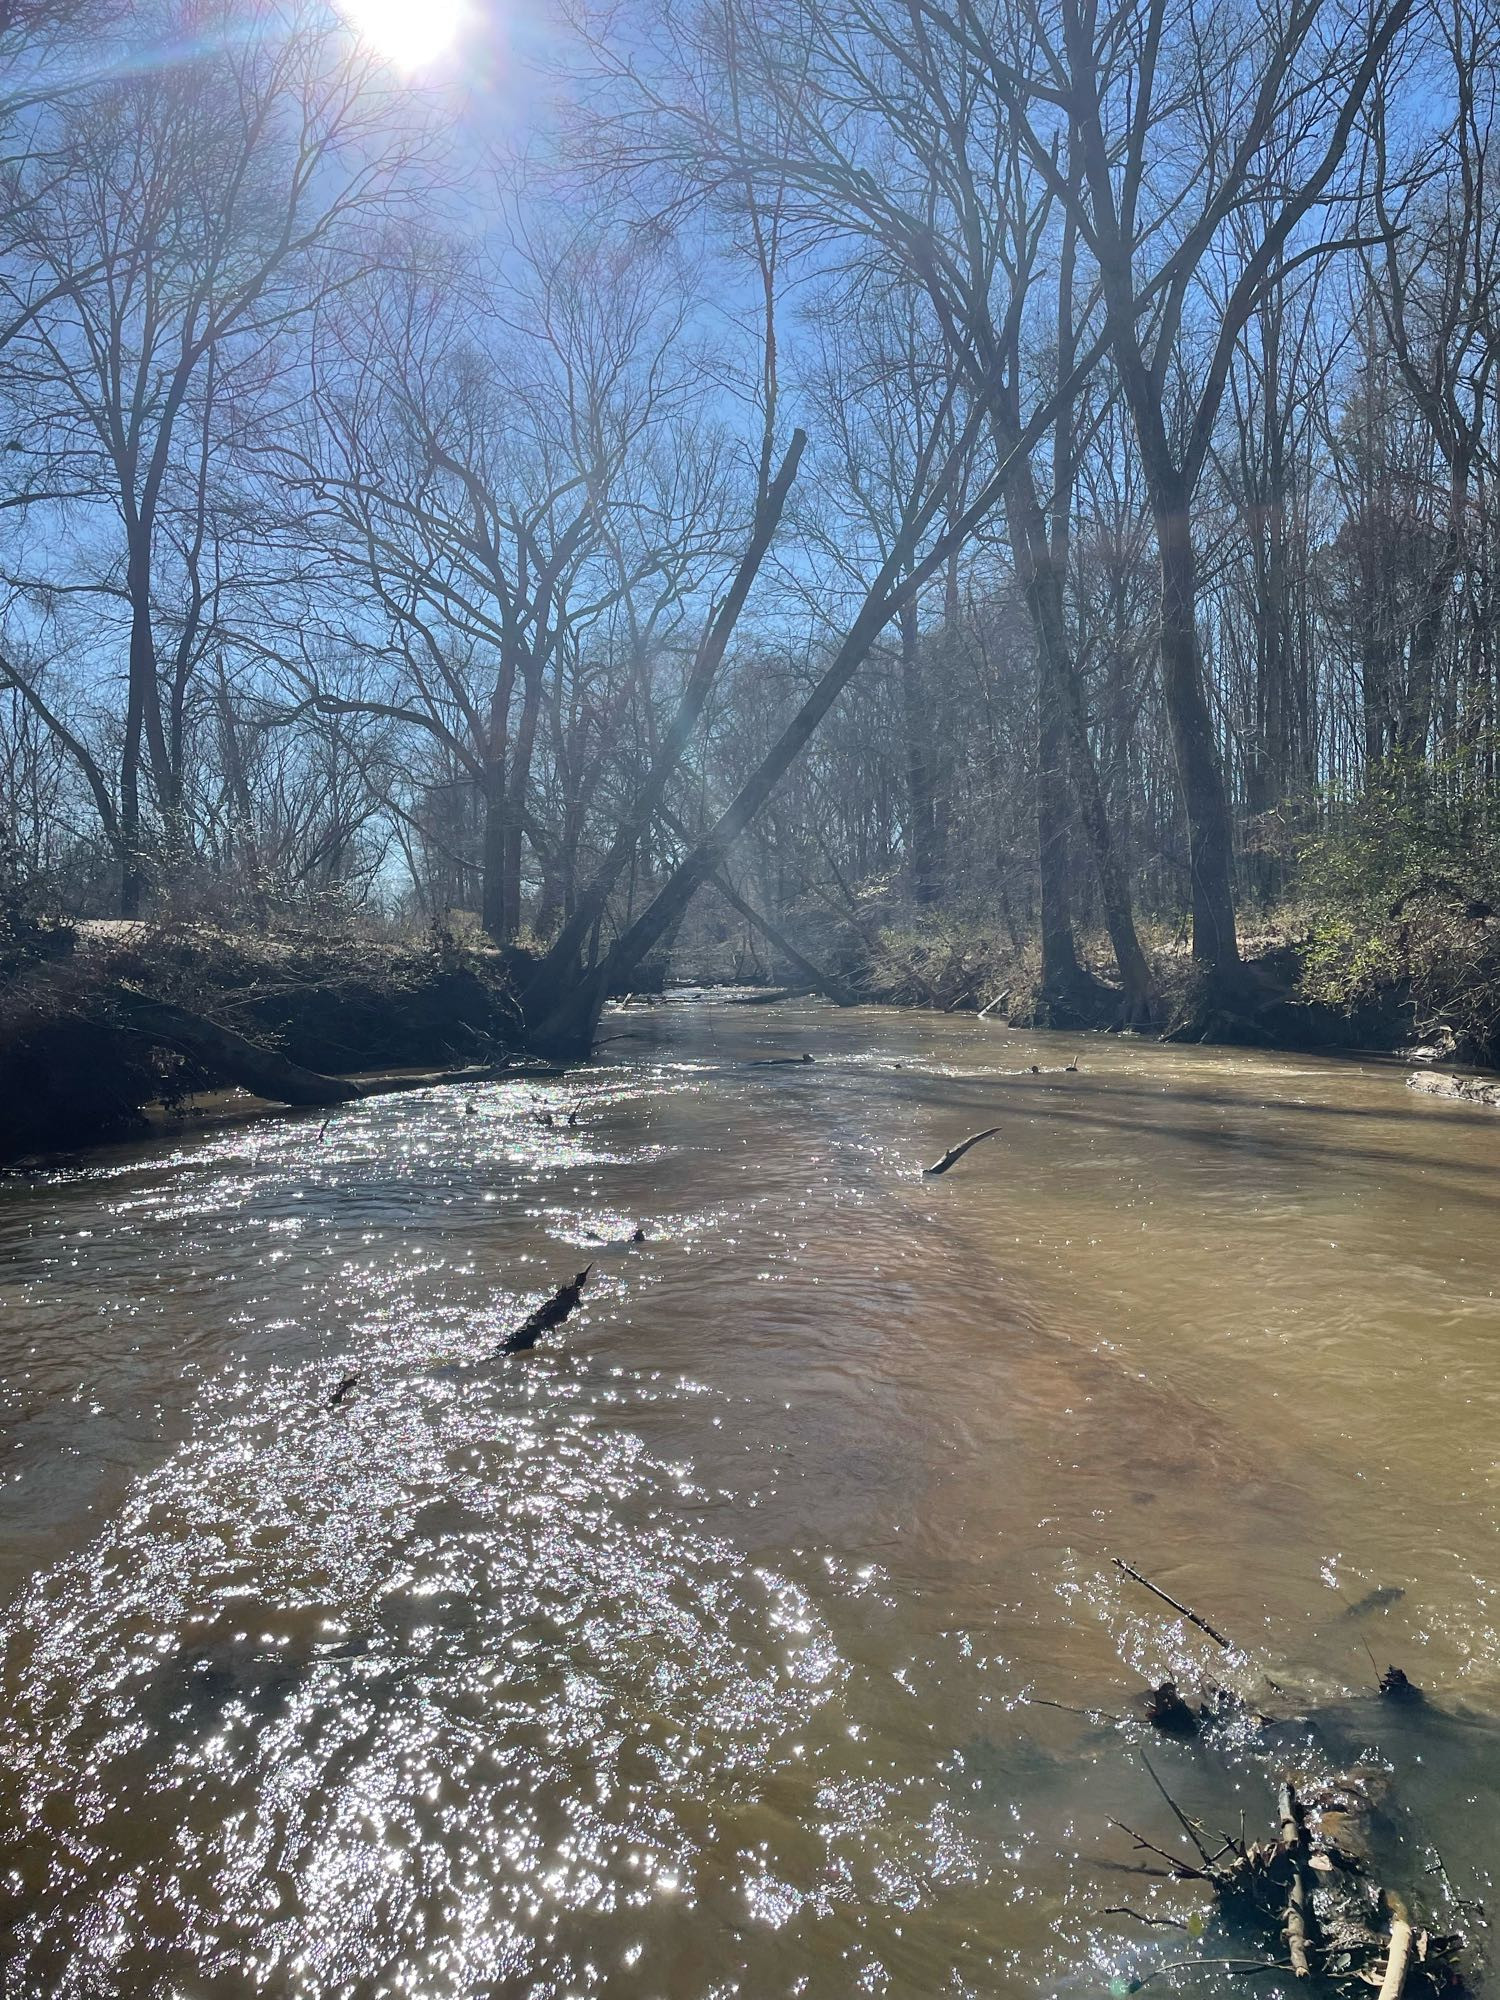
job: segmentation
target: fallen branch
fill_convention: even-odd
[[[531,1350],[542,1334],[563,1323],[575,1308],[592,1269],[591,1265],[585,1267],[573,1280],[561,1287],[508,1336],[497,1351],[497,1357]]]
[[[937,1161],[923,1169],[924,1176],[937,1176],[947,1172],[969,1150],[981,1141],[996,1134],[1002,1128],[992,1127],[974,1133],[949,1150]]]
[[[1275,1961],[1243,1958],[1214,1958],[1200,1957],[1170,1961],[1126,1983],[1126,1993],[1138,1992],[1155,1979],[1177,1970],[1215,1967],[1239,1974],[1263,1971],[1282,1973],[1286,1969]]]
[[[1307,1845],[1306,1830],[1293,1785],[1289,1780],[1282,1782],[1278,1796],[1278,1842],[1291,1868],[1285,1923],[1285,1934],[1293,1977],[1304,1979],[1311,1977],[1306,1880],[1303,1866]]]
[[[122,985],[106,988],[107,997],[129,1026],[149,1039],[198,1059],[228,1080],[268,1099],[293,1105],[324,1106],[351,1101],[365,1094],[358,1083],[314,1072],[213,1021],[171,1003],[150,999]]]
[[[1203,1617],[1159,1587],[1132,1565],[1123,1559],[1114,1556],[1113,1561],[1118,1569],[1138,1582],[1201,1630],[1224,1651],[1234,1651],[1233,1644]]]
[[[998,994],[978,1011],[977,1019],[985,1019],[997,1008],[1003,1004],[1009,999],[1012,989],[1008,987]]]
[[[1384,1973],[1377,2000],[1401,2000],[1409,1968],[1413,1941],[1413,1929],[1406,1906],[1400,1897],[1387,1889],[1384,1898],[1391,1913],[1390,1940]]]
[[[1167,1790],[1149,1759],[1142,1752],[1142,1761],[1154,1785],[1198,1851],[1206,1866],[1212,1870],[1214,1859],[1205,1842],[1201,1823],[1194,1820],[1181,1809]]]
[[[1198,1867],[1161,1848],[1124,1822],[1112,1819],[1109,1823],[1121,1831],[1129,1834],[1139,1849],[1153,1854],[1168,1864],[1173,1879],[1202,1880],[1218,1887],[1218,1877],[1211,1868]]]

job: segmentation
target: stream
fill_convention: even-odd
[[[1225,1681],[1287,1721],[1282,1756],[1380,1772],[1388,1866],[1431,1906],[1492,1893],[1500,1862],[1500,1114],[1413,1095],[1396,1066],[1014,1030],[966,1017],[694,997],[610,1012],[597,1062],[560,1079],[460,1086],[236,1123],[0,1177],[0,1994],[7,2000],[533,1996],[653,2000],[1110,1994],[1168,1962],[1221,1950],[1194,1886],[1146,1878],[1123,1823],[1186,1853],[1147,1766],[1209,1823],[1273,1828],[1275,1762],[1255,1746],[1174,1744],[1118,1717],[1148,1680]],[[491,1359],[509,1329],[588,1263],[583,1305],[529,1356]],[[1148,1993],[1280,1996],[1294,1983],[1196,1968],[1160,1977]],[[1127,1558],[1235,1641],[1228,1656],[1112,1565]],[[1399,1662],[1428,1700],[1403,1708],[1373,1693],[1383,1667]],[[984,1125],[1001,1128],[939,1179],[920,1169]],[[1122,1904],[1189,1927],[1148,1928]]]

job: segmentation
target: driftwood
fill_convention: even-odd
[[[1411,1073],[1407,1079],[1407,1087],[1418,1093],[1470,1103],[1490,1108],[1500,1108],[1500,1084],[1444,1072],[1424,1071]]]
[[[949,1150],[936,1161],[922,1170],[925,1176],[937,1176],[945,1173],[974,1146],[983,1140],[998,1133],[1001,1128],[993,1126],[974,1133]]]
[[[1300,1980],[1311,1977],[1305,1866],[1308,1844],[1305,1824],[1294,1786],[1288,1779],[1281,1785],[1278,1797],[1278,1840],[1290,1871],[1285,1930],[1289,1959],[1294,1976]]]
[[[1388,1951],[1384,1973],[1377,2000],[1401,2000],[1410,1963],[1414,1932],[1405,1903],[1400,1897],[1387,1890],[1384,1897],[1391,1919]]]
[[[1167,1792],[1147,1761],[1148,1772],[1198,1852],[1198,1860],[1187,1860],[1121,1822],[1112,1822],[1134,1839],[1136,1849],[1164,1861],[1169,1879],[1205,1884],[1216,1896],[1223,1919],[1251,1943],[1285,1951],[1285,1958],[1178,1960],[1127,1983],[1132,1993],[1163,1973],[1191,1965],[1257,1967],[1317,1982],[1317,1991],[1356,1996],[1378,1989],[1380,2000],[1403,2000],[1414,1980],[1428,1996],[1466,1993],[1460,1961],[1465,1939],[1417,1929],[1401,1896],[1371,1880],[1366,1867],[1343,1849],[1326,1822],[1340,1828],[1359,1781],[1342,1779],[1303,1798],[1290,1774],[1278,1786],[1276,1839],[1261,1843],[1228,1834],[1212,1849],[1201,1823],[1185,1814]],[[1151,1921],[1144,1912],[1114,1904],[1110,1913]],[[1384,1931],[1377,1924],[1381,1908],[1388,1914]],[[1316,1875],[1316,1900],[1308,1884]]]
[[[497,1356],[531,1351],[542,1334],[563,1323],[575,1308],[592,1269],[590,1264],[554,1293],[519,1326],[510,1333],[497,1351]]]
[[[1004,1004],[1010,997],[1012,989],[1008,986],[978,1011],[977,1019],[985,1019],[997,1008]]]

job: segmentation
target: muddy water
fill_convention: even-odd
[[[1174,1849],[1174,1828],[1141,1760],[1140,1733],[1029,1699],[1121,1714],[1143,1677],[1228,1678],[1282,1717],[1282,1759],[1346,1762],[1363,1749],[1392,1774],[1380,1835],[1413,1888],[1482,1896],[1500,1854],[1500,1577],[1495,1459],[1500,1436],[1500,1120],[1410,1095],[1397,1071],[1328,1060],[1021,1035],[966,1019],[690,1002],[623,1015],[599,1065],[566,1080],[387,1097],[321,1120],[286,1116],[0,1182],[4,1719],[0,1732],[0,1993],[21,1996],[362,1996],[1094,1995],[1214,1944],[1193,1888],[1120,1872],[1141,1858],[1113,1818]],[[1257,1753],[1155,1744],[1155,1767],[1207,1814],[1266,1817],[1271,1764]],[[587,1261],[587,1306],[525,1361],[486,1359],[510,1326]],[[1237,1641],[1229,1659],[1111,1567],[1133,1559]],[[1368,1692],[1389,1659],[1431,1691],[1424,1710],[1393,1712]],[[985,1124],[1001,1131],[937,1181],[920,1166]],[[1209,1968],[1156,1983],[1215,1996],[1246,1990]],[[1193,1934],[1106,1913],[1121,1903],[1195,1924]]]

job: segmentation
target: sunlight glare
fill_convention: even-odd
[[[359,39],[398,70],[411,71],[426,67],[448,53],[457,41],[468,19],[469,9],[466,0],[339,0],[340,10]]]

